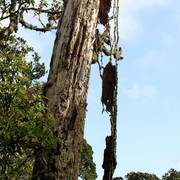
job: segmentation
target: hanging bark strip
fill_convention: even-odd
[[[103,83],[102,81],[102,99],[101,97],[102,103],[106,106],[106,110],[109,112],[111,112],[113,107],[114,101],[113,103],[114,99],[114,93],[116,82],[115,70],[115,66],[113,66],[111,60],[106,66],[104,69],[102,79]]]
[[[109,20],[107,19],[109,18],[108,14],[110,10],[111,6],[111,0],[100,0],[100,7],[98,16],[100,20],[100,23],[104,25],[106,25],[107,24]]]
[[[104,169],[104,173],[103,180],[112,180],[115,169],[117,164],[116,157],[116,143],[117,135],[116,131],[117,115],[117,65],[115,66],[113,66],[111,60],[106,66],[103,73],[102,90],[102,103],[106,106],[106,110],[109,112],[110,112],[111,132],[111,136],[107,136],[105,142],[106,140],[106,147],[104,151],[104,158],[102,168]]]
[[[111,135],[112,136],[107,136],[106,139],[106,149],[104,151],[104,159],[102,167],[104,169],[104,173],[103,180],[111,180],[113,176],[114,171],[117,164],[116,159],[116,155],[114,153],[114,149],[113,151],[114,147],[113,136]]]
[[[117,142],[116,144],[117,136],[117,103],[118,83],[118,60],[122,60],[121,53],[121,48],[118,48],[119,33],[118,30],[118,22],[119,4],[119,0],[113,0],[113,16],[112,18],[114,22],[114,36],[112,44],[110,40],[110,45],[111,50],[106,52],[110,52],[110,54],[108,53],[110,57],[110,61],[106,66],[105,68],[104,68],[102,80],[103,78],[102,87],[102,103],[106,106],[106,110],[111,113],[110,114],[111,130],[111,135],[106,137],[106,147],[104,151],[104,159],[102,167],[103,167],[104,171],[104,173],[103,180],[111,180],[113,179],[113,175],[116,168],[117,163],[116,158],[116,150]],[[112,65],[112,56],[114,56],[115,62],[115,66]],[[110,39],[111,29],[109,29],[109,39]]]
[[[93,53],[93,44],[99,8],[100,0],[66,0],[64,3],[64,9],[60,20],[55,42],[50,66],[50,70],[47,84],[49,84],[45,91],[48,100],[47,104],[50,112],[54,115],[58,122],[58,126],[55,132],[60,141],[56,149],[51,151],[45,158],[38,154],[36,158],[33,173],[33,179],[52,180],[78,180],[79,165],[81,154],[81,146],[83,139],[85,115],[86,111],[86,103],[90,69]]]

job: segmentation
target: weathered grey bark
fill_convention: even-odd
[[[93,44],[97,20],[99,8],[99,0],[66,0],[64,3],[64,9],[60,20],[55,42],[50,66],[50,70],[46,90],[46,95],[48,99],[47,104],[50,112],[54,115],[58,122],[58,126],[56,132],[57,135],[62,142],[62,144],[57,146],[57,149],[53,152],[49,153],[48,157],[37,157],[35,162],[32,179],[37,179],[38,176],[41,179],[72,180],[78,179],[78,175],[81,152],[81,144],[83,139],[84,129],[84,124],[86,109],[86,101],[88,86],[90,70],[93,52]]]

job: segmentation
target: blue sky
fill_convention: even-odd
[[[180,35],[180,13],[179,9],[180,5],[180,0],[120,0],[120,20],[119,24],[120,36],[120,46],[122,47],[124,60],[119,63],[118,117],[118,127],[117,156],[118,164],[115,172],[115,176],[123,176],[132,171],[139,171],[157,174],[160,177],[171,168],[175,168],[176,170],[180,170],[180,133],[179,129],[180,125],[180,94],[180,86],[179,82],[180,76],[180,63],[179,59],[180,55],[179,45]],[[102,116],[102,106],[100,101],[101,95],[101,79],[100,79],[97,65],[92,65],[88,99],[88,109],[85,128],[85,137],[93,148],[94,152],[94,160],[97,166],[98,179],[102,179],[103,173],[102,164],[105,145],[105,137],[110,134],[109,114],[104,113]],[[34,46],[42,57],[42,61],[49,67],[49,64],[55,33],[51,32],[45,34],[41,34],[21,29],[19,33],[27,39],[30,45]]]

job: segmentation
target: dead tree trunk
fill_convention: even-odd
[[[99,8],[99,0],[66,0],[64,3],[64,9],[60,20],[55,42],[50,66],[50,70],[47,85],[45,90],[48,100],[47,104],[50,112],[54,115],[58,122],[58,126],[56,130],[56,133],[62,143],[58,145],[55,151],[49,153],[47,157],[37,156],[34,167],[32,179],[37,179],[37,177],[44,180],[78,180],[79,165],[81,153],[81,144],[83,139],[86,105],[86,101],[88,86],[91,62],[93,53],[93,44],[97,20]]]

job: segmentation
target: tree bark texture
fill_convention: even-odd
[[[116,154],[114,152],[114,145],[113,138],[115,138],[111,135],[112,136],[107,136],[106,139],[106,149],[104,151],[104,157],[102,167],[104,169],[104,173],[103,180],[112,180],[113,178],[114,171],[116,167],[117,164],[116,159]]]
[[[58,126],[56,130],[56,133],[61,142],[53,152],[49,153],[48,157],[36,157],[33,173],[33,180],[40,176],[40,179],[57,180],[77,180],[78,178],[79,166],[81,154],[81,144],[83,140],[86,109],[86,103],[88,86],[93,50],[93,44],[99,8],[99,0],[66,0],[64,3],[64,9],[60,20],[56,37],[50,66],[50,70],[47,85],[45,91],[46,96],[48,100],[47,105],[50,112],[54,115],[58,122]]]

